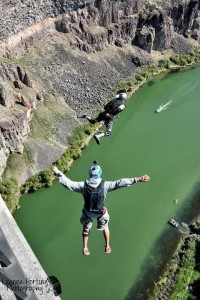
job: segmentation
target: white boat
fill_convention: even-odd
[[[175,227],[178,227],[179,225],[179,223],[173,219],[171,219],[170,218],[169,223]]]
[[[160,105],[160,106],[154,111],[158,113],[168,108],[168,105],[173,101],[171,100],[165,104]]]
[[[154,111],[158,113],[162,111],[162,109],[163,105],[160,106]]]

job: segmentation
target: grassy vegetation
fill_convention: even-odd
[[[7,206],[11,213],[15,211],[15,210],[18,206],[20,194],[20,190],[17,181],[13,179],[7,179],[0,181],[0,193]]]
[[[0,63],[5,63],[3,62],[11,64],[19,65],[23,67],[31,67],[31,63],[28,58],[25,57],[27,56],[21,56],[23,57],[15,58],[8,58],[10,59],[6,58],[0,57]]]
[[[200,235],[195,234],[180,240],[176,251],[172,260],[167,269],[159,281],[155,286],[152,296],[149,298],[152,300],[159,300],[163,299],[162,291],[167,288],[169,290],[167,298],[169,300],[198,300],[200,295],[200,256],[199,252],[200,248]]]
[[[24,164],[24,159],[21,154],[15,153],[11,153],[8,158],[6,163],[6,167],[3,173],[3,179],[7,179],[12,178],[16,180],[17,181],[19,176],[19,172],[23,172]],[[26,148],[24,148],[24,157],[26,157]]]
[[[29,138],[32,139],[36,138],[37,140],[41,140],[46,141],[51,137],[54,135],[57,135],[57,130],[58,132],[59,125],[66,116],[68,114],[70,114],[70,110],[68,111],[64,102],[61,97],[57,96],[56,100],[55,102],[55,98],[48,94],[47,93],[44,97],[44,101],[43,105],[37,105],[37,109],[35,110],[31,121]]]
[[[29,178],[22,186],[20,190],[21,194],[29,192],[33,192],[41,188],[42,187],[48,187],[52,185],[53,177],[53,172],[49,169],[47,169]]]
[[[181,67],[200,60],[200,53],[180,57],[174,56],[165,59],[159,60],[156,64],[152,65],[140,70],[136,75],[132,76],[129,80],[118,85],[117,90],[124,89],[131,93],[137,86],[141,84],[149,78],[155,74],[161,72],[169,70],[175,66]],[[63,155],[58,159],[56,163],[59,169],[63,172],[67,172],[71,165],[72,161],[78,159],[82,154],[82,150],[85,146],[85,141],[88,135],[90,135],[94,132],[96,125],[89,124],[85,126],[79,126],[75,128],[72,135],[68,138],[68,142],[69,146]],[[32,122],[32,130],[31,136],[34,136],[35,132],[44,132],[40,129],[50,127],[50,133],[52,136],[52,131],[57,131],[57,125],[59,121],[56,116],[56,112],[57,106],[55,108],[50,105],[50,110],[49,112],[48,101],[45,101],[46,109],[48,110],[46,114],[49,117],[45,118],[41,118],[40,114],[38,109]],[[51,186],[53,178],[53,174],[50,169],[45,170],[28,179],[25,184],[21,188],[21,193],[32,192],[42,187],[47,186]],[[48,138],[48,132],[45,132],[45,137]],[[49,123],[49,126],[46,126],[46,123]]]
[[[200,274],[199,263],[200,265],[199,256],[200,238],[195,238],[193,239],[188,241],[186,252],[184,253],[185,255],[183,259],[183,264],[180,270],[176,284],[169,298],[169,300],[179,299],[184,300],[195,299],[199,299],[200,295]],[[192,290],[190,290],[190,287],[192,287]]]
[[[29,135],[30,139],[39,139],[44,141],[56,134],[58,129],[59,123],[62,122],[62,118],[66,117],[66,113],[71,114],[70,109],[60,109],[62,106],[62,99],[58,96],[56,101],[59,101],[59,105],[51,95],[46,95],[42,106],[38,105],[37,109],[34,113],[31,124],[31,131]],[[174,68],[180,68],[192,63],[200,62],[200,53],[191,53],[190,55],[178,56],[174,55],[169,57],[162,58],[157,62],[139,70],[137,74],[131,77],[126,81],[117,86],[117,90],[126,89],[130,95],[144,82],[155,74],[165,71],[165,72]],[[68,139],[69,147],[61,157],[57,161],[58,168],[64,172],[68,171],[73,160],[78,158],[82,155],[82,150],[85,146],[85,140],[94,132],[96,125],[89,124],[84,126],[78,126],[73,132]],[[32,192],[42,187],[51,186],[53,178],[53,174],[49,168],[28,179],[21,188],[21,193]],[[5,180],[9,172],[9,165],[16,166],[15,170],[19,170],[20,161],[17,154],[13,154],[8,161],[8,166],[5,171]],[[26,164],[31,166],[33,164],[33,160],[31,150],[25,145],[24,151]],[[26,63],[26,59],[22,58],[25,62],[19,61],[17,62],[23,65]],[[29,88],[27,88],[27,93],[29,93]],[[14,63],[17,63],[16,59]]]
[[[191,64],[200,62],[200,52],[195,52],[197,53],[189,53],[191,54],[181,56],[175,55],[169,56],[168,54],[166,57],[159,60],[153,64],[148,66],[144,68],[141,68],[136,75],[132,76],[125,82],[119,84],[117,88],[117,90],[122,89],[126,89],[130,94],[135,91],[135,89],[149,78],[159,73],[169,71],[174,69],[175,68],[182,68]]]
[[[68,139],[69,146],[68,147],[64,154],[56,161],[56,164],[61,171],[66,173],[69,169],[73,160],[75,160],[81,156],[82,154],[82,150],[86,145],[85,141],[89,134],[90,135],[94,130],[94,128],[90,125],[86,125],[88,126],[78,126],[78,127],[74,129],[73,133]],[[21,194],[30,192],[34,192],[42,187],[47,187],[51,186],[54,178],[54,175],[50,168],[49,168],[31,177],[22,185],[21,190],[20,189]]]
[[[168,284],[168,273],[173,272],[177,274],[176,281],[168,299],[171,300],[190,300],[198,299],[198,293],[200,294],[198,285],[200,281],[200,254],[200,240],[194,239],[188,241],[186,250],[182,251],[183,241],[179,244],[179,248],[176,253],[182,253],[181,266],[173,261],[169,266],[169,268],[156,285],[152,300],[163,299],[157,297],[158,293]],[[9,157],[6,170],[4,171],[5,178],[0,182],[0,192],[10,211],[12,212],[17,208],[21,194],[35,191],[43,187],[51,187],[54,177],[53,173],[50,168],[38,173],[30,178],[20,187],[15,179],[7,179],[6,177],[10,177],[9,170],[14,169],[18,170],[21,163],[19,154],[14,154]],[[200,53],[192,53],[184,56],[173,55],[161,59],[152,65],[140,69],[136,75],[132,76],[126,81],[117,86],[116,90],[126,89],[128,93],[132,94],[137,87],[155,74],[168,71],[175,68],[181,68],[190,64],[200,62]],[[62,107],[56,103],[50,95],[46,95],[42,111],[39,105],[34,114],[31,124],[31,133],[28,137],[46,140],[57,132],[58,126],[67,111],[60,109]],[[59,169],[65,173],[69,170],[73,161],[79,158],[82,154],[82,149],[86,146],[85,142],[94,131],[97,125],[86,124],[88,125],[76,127],[68,139],[69,146],[60,158],[56,162]],[[32,152],[26,145],[24,151],[26,164],[31,166],[33,163]],[[24,57],[17,60],[10,60],[8,61],[25,67],[29,67],[29,63]],[[188,288],[190,284],[195,288],[193,293]],[[25,87],[28,95],[29,97],[30,89]],[[6,62],[6,59],[0,59],[0,62]],[[13,178],[17,178],[17,174],[13,174]]]

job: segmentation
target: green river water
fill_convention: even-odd
[[[146,299],[147,291],[151,290],[153,283],[159,275],[174,249],[181,234],[178,229],[169,225],[167,220],[174,218],[179,222],[190,223],[199,211],[200,205],[199,201],[200,153],[200,140],[199,136],[200,120],[200,66],[173,73],[158,76],[149,81],[127,101],[127,108],[115,121],[112,135],[106,138],[102,138],[100,147],[93,139],[85,150],[81,158],[76,161],[67,176],[76,181],[81,181],[87,177],[89,168],[93,160],[97,159],[103,170],[103,179],[108,180],[114,180],[125,177],[132,177],[147,174],[152,178],[148,183],[140,183],[108,194],[106,205],[111,216],[110,225],[112,254],[104,254],[104,242],[102,233],[96,230],[94,222],[90,237],[89,246],[92,255],[87,257],[81,255],[82,243],[82,228],[79,222],[83,201],[79,194],[70,192],[57,182],[51,187],[22,197],[20,203],[21,207],[14,215],[16,221],[43,267],[48,275],[55,275],[60,280],[62,288],[61,299],[66,300],[111,300]],[[160,105],[171,100],[169,108],[159,113],[155,113],[155,109]],[[179,203],[174,203],[177,198]]]

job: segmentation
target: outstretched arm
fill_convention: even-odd
[[[148,182],[150,179],[149,175],[143,175],[143,176],[131,178],[127,178],[119,179],[120,180],[110,182],[106,181],[105,184],[108,192],[124,187],[127,187],[135,183],[140,182]]]
[[[84,186],[84,182],[82,181],[83,182],[79,182],[73,181],[71,180],[67,177],[60,171],[58,169],[54,164],[52,167],[52,170],[57,177],[58,175],[59,181],[62,185],[63,185],[68,189],[72,191],[73,191],[77,192],[82,193]]]

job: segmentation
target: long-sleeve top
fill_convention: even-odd
[[[59,180],[59,182],[68,189],[75,192],[81,193],[83,196],[84,198],[84,191],[85,181],[90,186],[95,188],[99,185],[102,180],[102,178],[96,178],[98,179],[92,178],[87,179],[84,181],[78,182],[70,180],[69,178],[64,175],[61,171],[58,170],[55,172],[57,176],[58,174]],[[121,188],[130,186],[137,182],[135,178],[124,178],[114,181],[104,181],[104,200],[105,200],[107,193],[118,189]]]

